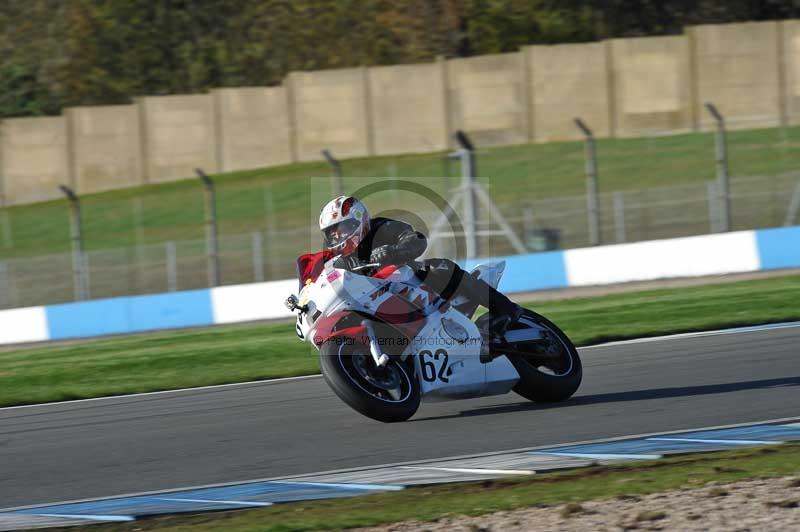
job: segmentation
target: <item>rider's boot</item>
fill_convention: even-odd
[[[489,309],[491,317],[488,326],[490,340],[500,340],[509,328],[521,318],[524,313],[524,309],[512,301],[506,296],[481,279],[469,274],[464,276],[465,291],[479,304]],[[492,353],[485,349],[480,354],[481,362],[488,362],[492,360]]]

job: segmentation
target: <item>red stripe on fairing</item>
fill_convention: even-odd
[[[375,313],[376,317],[385,322],[392,325],[412,340],[424,326],[426,321],[426,316],[422,309],[414,305],[405,299],[392,295],[379,305]]]
[[[396,295],[392,295],[376,308],[374,315],[377,320],[390,325],[411,341],[425,327],[427,316],[425,310],[415,305],[406,299]],[[355,341],[367,344],[369,340],[365,327],[360,325],[334,330],[341,321],[355,312],[344,310],[320,319],[315,323],[315,333],[312,341],[318,346],[330,339],[343,336],[351,336]],[[448,303],[443,302],[443,306]]]
[[[315,332],[312,340],[315,345],[319,346],[327,340],[336,336],[341,336],[343,332],[351,328],[347,328],[336,331],[334,329],[338,323],[353,313],[348,311],[340,311],[331,315],[319,319],[314,326]],[[362,325],[360,329],[364,329]]]
[[[323,340],[322,342],[341,337],[350,337],[355,342],[367,345],[371,342],[365,326],[359,325],[338,330],[332,333]]]
[[[398,269],[398,265],[389,265],[382,268],[375,272],[372,276],[373,278],[384,279],[388,277]]]

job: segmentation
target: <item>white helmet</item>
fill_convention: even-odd
[[[341,255],[348,255],[354,252],[370,230],[370,218],[366,206],[356,198],[349,196],[338,196],[323,207],[319,220],[320,229],[323,233],[325,246]]]

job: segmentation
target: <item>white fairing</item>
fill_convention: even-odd
[[[505,261],[492,261],[476,266],[472,271],[472,273],[478,275],[476,276],[494,288],[497,288],[501,279],[506,265]],[[466,302],[466,298],[461,296],[452,299],[452,304],[458,306]]]
[[[427,316],[423,327],[406,346],[402,358],[412,356],[423,395],[429,399],[454,399],[507,393],[518,381],[519,375],[508,359],[502,356],[489,363],[481,363],[479,359],[482,337],[475,323],[450,305],[444,313],[430,305],[428,292],[420,287],[420,282],[409,267],[401,267],[384,280],[334,268],[329,261],[316,281],[303,287],[298,298],[301,306],[308,305],[308,311],[299,313],[296,327],[298,335],[307,342],[314,338],[317,323],[323,318],[344,310],[354,310],[367,314],[374,314],[379,306],[393,297],[402,297],[425,309]],[[478,266],[479,277],[496,288],[506,265],[501,261]]]
[[[477,272],[477,277],[486,282],[494,288],[498,287],[506,265],[505,261],[493,261],[478,265],[472,272]]]

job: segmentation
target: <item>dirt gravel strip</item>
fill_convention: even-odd
[[[494,513],[476,517],[451,517],[432,522],[413,521],[358,530],[379,532],[438,531],[488,532],[493,531],[575,531],[580,532],[643,530],[718,531],[779,531],[800,530],[800,477],[785,477],[770,479],[749,480],[728,484],[708,484],[702,488],[677,490],[641,496],[625,496],[610,500],[600,500],[546,507],[533,507],[528,509]]]

